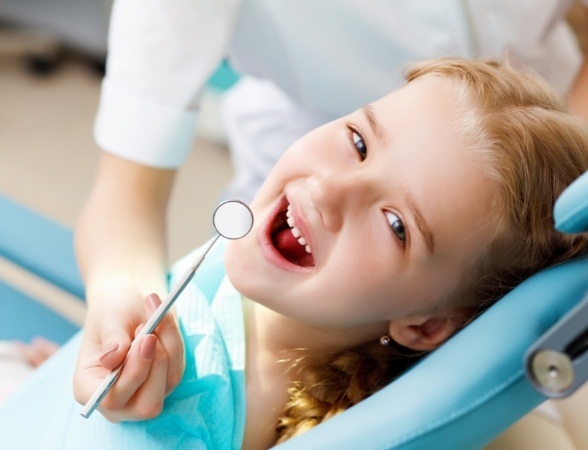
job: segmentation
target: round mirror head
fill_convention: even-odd
[[[237,200],[229,200],[218,205],[213,216],[213,224],[217,232],[222,236],[228,239],[239,239],[248,234],[252,227],[253,223],[253,214],[246,204]]]

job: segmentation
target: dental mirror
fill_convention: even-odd
[[[248,234],[253,224],[253,214],[246,204],[237,200],[229,200],[218,205],[213,215],[213,225],[218,233],[206,246],[204,250],[196,260],[181,277],[167,297],[153,313],[132,342],[131,347],[142,336],[153,333],[155,329],[193,277],[206,256],[220,236],[232,240],[241,238]],[[120,366],[110,372],[98,387],[83,408],[81,414],[84,418],[89,418],[91,414],[95,410],[117,380],[124,365],[124,361]]]
[[[253,224],[253,216],[251,211],[247,205],[240,201],[236,200],[230,200],[222,203],[217,206],[213,216],[213,224],[217,232],[222,236],[231,240],[240,239],[249,233]]]

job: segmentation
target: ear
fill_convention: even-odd
[[[390,321],[389,332],[392,339],[402,346],[416,350],[425,351],[430,351],[434,349],[444,342],[450,337],[459,329],[466,319],[466,315],[460,312],[455,312],[450,314],[437,316],[427,315],[412,316],[402,319]]]

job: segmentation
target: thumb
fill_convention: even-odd
[[[125,359],[131,344],[131,337],[123,330],[119,328],[115,330],[112,329],[108,330],[104,330],[104,337],[102,347],[102,352],[99,357],[99,361],[102,366],[110,370],[114,369],[124,362]]]

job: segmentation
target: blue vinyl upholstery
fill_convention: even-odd
[[[0,257],[53,284],[83,301],[84,289],[74,256],[72,234],[68,229],[0,195]],[[16,339],[28,341],[35,336],[41,335],[60,343],[65,342],[79,328],[63,317],[12,286],[9,280],[0,280],[0,339]]]

